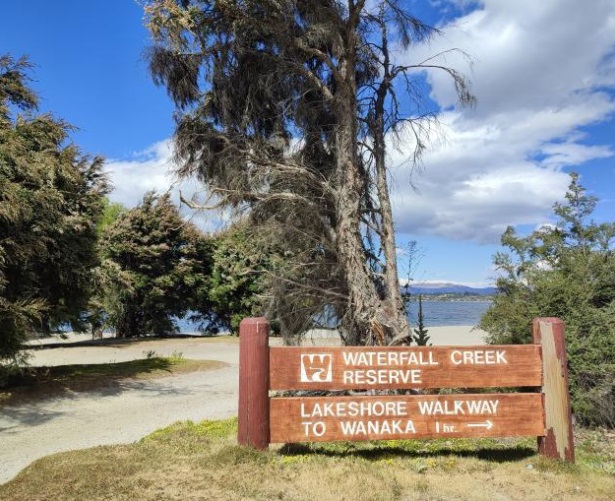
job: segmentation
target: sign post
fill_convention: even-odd
[[[558,318],[536,318],[533,322],[533,341],[542,347],[544,372],[542,390],[544,397],[546,434],[538,437],[538,447],[541,454],[551,458],[563,459],[574,463],[574,448],[567,366],[567,358],[564,333],[564,323]]]
[[[538,436],[540,454],[574,462],[562,322],[555,319],[538,319],[534,321],[534,345],[413,347],[268,347],[262,336],[269,330],[265,318],[243,320],[241,328],[240,371],[239,444],[265,448],[270,443],[438,438]],[[414,394],[398,395],[377,395],[385,390],[399,389],[414,390],[429,388],[541,388],[543,392],[525,393],[489,393],[437,395]],[[325,391],[370,390],[368,395],[304,397],[268,397],[268,390],[304,390]]]
[[[240,324],[239,388],[238,421],[238,444],[254,447],[258,449],[266,449],[270,443],[269,436],[269,400],[268,396],[269,382],[269,349],[268,345],[269,329],[269,324],[264,317],[243,319]]]

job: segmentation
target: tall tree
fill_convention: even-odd
[[[103,286],[99,303],[108,316],[107,323],[115,329],[117,336],[122,338],[152,335],[168,335],[178,331],[175,319],[184,317],[188,312],[197,307],[208,312],[207,295],[211,265],[212,244],[191,223],[183,221],[176,206],[172,202],[168,194],[158,196],[149,192],[137,208],[120,213],[116,220],[105,230],[102,246],[104,260],[101,272]]]
[[[331,308],[340,321],[340,331],[347,344],[386,344],[410,334],[400,295],[396,264],[394,230],[385,160],[387,132],[404,121],[412,127],[420,123],[414,107],[403,117],[395,99],[395,83],[400,77],[416,96],[422,86],[413,84],[412,72],[435,66],[425,63],[413,66],[394,65],[390,57],[389,43],[403,47],[437,33],[405,10],[402,1],[384,0],[370,6],[363,0],[343,2],[335,0],[271,2],[267,0],[208,2],[193,0],[154,0],[146,2],[147,23],[156,43],[150,53],[150,68],[155,81],[166,86],[178,109],[175,143],[181,176],[195,175],[205,182],[219,205],[250,210],[254,222],[284,243],[289,255],[291,276],[280,276],[273,303],[286,307],[288,296],[307,306],[300,315],[309,320],[315,311]],[[453,77],[463,102],[471,99],[464,79],[454,71],[444,68]],[[286,318],[285,324],[300,327],[308,324]],[[287,318],[290,313],[277,309],[276,317]],[[395,35],[387,30],[393,22]]]
[[[102,214],[104,197],[109,188],[101,169],[103,159],[83,157],[77,147],[69,143],[70,125],[47,114],[37,114],[37,97],[28,86],[29,62],[24,58],[16,60],[7,54],[0,57],[0,359],[7,359],[15,355],[22,339],[36,333],[49,333],[64,323],[76,330],[86,329],[88,300],[92,291],[93,269],[98,263],[96,225]]]

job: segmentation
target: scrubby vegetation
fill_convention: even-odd
[[[502,237],[502,243],[508,250],[495,255],[495,264],[504,274],[496,281],[499,291],[479,326],[490,333],[490,341],[494,343],[525,343],[531,340],[531,320],[535,317],[558,317],[565,322],[573,411],[581,424],[615,427],[615,223],[596,224],[591,219],[597,200],[588,194],[579,182],[578,175],[573,175],[564,204],[556,204],[553,209],[557,219],[554,225],[541,228],[524,237],[518,236],[513,228],[508,228]]]
[[[112,189],[103,172],[104,159],[85,156],[71,141],[72,126],[60,119],[37,111],[38,98],[29,86],[31,64],[26,58],[16,59],[8,55],[0,55],[0,387],[19,374],[26,360],[21,348],[26,340],[67,330],[101,335],[103,329],[113,328],[120,338],[171,334],[177,331],[176,320],[189,313],[201,320],[211,329],[236,329],[240,318],[261,313],[258,272],[265,261],[257,247],[250,245],[250,235],[241,224],[230,227],[223,234],[206,236],[190,223],[184,221],[168,195],[147,194],[139,206],[130,209],[111,203],[106,196]]]

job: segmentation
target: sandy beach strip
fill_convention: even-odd
[[[426,328],[429,338],[429,343],[435,346],[451,345],[460,346],[469,346],[486,344],[486,340],[487,332],[476,328],[473,326],[437,326]],[[307,346],[330,345],[339,345],[340,341],[336,330],[328,329],[313,329],[306,334],[303,340],[302,344]],[[281,345],[280,341],[274,341],[275,345]]]
[[[86,334],[71,334],[64,338],[48,338],[32,341],[28,363],[32,366],[50,366],[78,364],[115,363],[145,358],[152,355],[165,357],[180,354],[185,358],[201,360],[218,360],[230,363],[238,363],[238,339],[234,337],[206,337],[200,336],[158,339],[147,338],[142,340],[122,341],[115,343],[113,339],[106,339],[98,344],[90,344],[91,336]],[[441,326],[426,328],[430,338],[429,342],[435,346],[449,345],[466,346],[485,344],[486,332],[470,326]],[[301,344],[307,346],[317,346],[322,345],[333,346],[342,344],[336,330],[328,329],[314,329],[307,333]],[[284,341],[279,337],[270,337],[270,346],[282,346]]]

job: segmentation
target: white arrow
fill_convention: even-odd
[[[489,430],[493,427],[493,422],[489,420],[487,420],[483,423],[471,423],[467,424],[467,427],[483,427]]]

